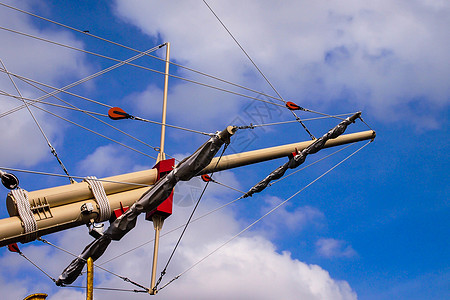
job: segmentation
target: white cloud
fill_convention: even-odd
[[[206,299],[247,299],[251,298],[266,299],[280,298],[286,299],[356,299],[356,295],[346,281],[338,281],[331,278],[327,271],[316,265],[309,265],[292,258],[288,252],[279,253],[274,244],[260,234],[247,234],[236,239],[202,262],[161,291],[157,296],[163,299],[185,298]],[[230,209],[226,209],[190,225],[168,269],[162,285],[176,275],[185,270],[214,250],[229,238],[238,232],[242,227]],[[148,282],[150,273],[151,243],[143,248],[106,265],[115,272],[140,282]],[[114,252],[130,248],[139,241],[150,239],[152,235],[151,224],[141,221],[135,229],[120,242],[114,242],[108,251]],[[159,273],[166,262],[181,231],[179,231],[162,238],[160,247]],[[192,208],[176,207],[176,213],[166,221],[164,230],[169,230],[186,219]],[[98,285],[129,288],[133,286],[124,285],[119,279],[106,276]],[[202,202],[196,216],[200,215],[219,204],[214,199],[207,197]],[[115,293],[99,293],[99,299],[121,299],[122,295]],[[127,299],[139,299],[144,296],[130,294]],[[103,259],[111,257],[113,253],[107,253]]]
[[[84,292],[79,291],[84,289],[77,289],[65,288],[67,289],[62,289],[55,294],[53,295],[49,295],[48,300],[57,300],[61,299],[74,300],[85,299],[86,297],[86,293]]]
[[[27,293],[27,289],[25,287],[25,283],[26,282],[17,280],[18,281],[12,281],[7,277],[2,277],[4,276],[0,277],[0,285],[2,288],[3,293],[5,293],[5,291],[9,291],[7,293],[9,299],[20,299]]]
[[[328,258],[341,257],[349,258],[357,256],[357,252],[353,249],[351,245],[348,245],[345,241],[328,238],[321,238],[316,243],[316,248],[319,255],[323,256]]]
[[[254,231],[237,238],[175,281],[157,295],[162,299],[192,298],[199,299],[247,299],[251,298],[266,299],[280,298],[288,299],[356,299],[356,295],[347,282],[333,279],[328,272],[316,265],[310,265],[293,258],[288,252],[280,252],[273,243]],[[242,220],[238,222],[232,208],[226,208],[190,225],[168,268],[163,284],[201,259],[243,228]],[[2,268],[0,276],[4,281],[8,275],[12,278],[1,286],[5,294],[22,296],[35,292],[47,292],[50,300],[65,296],[75,300],[83,294],[77,290],[58,290],[49,279],[15,253],[1,257]],[[152,242],[103,266],[112,271],[144,285],[148,285],[150,278],[150,266],[152,254]],[[72,259],[70,255],[37,242],[31,245],[21,246],[23,252],[55,278]],[[153,225],[140,218],[136,227],[120,241],[113,242],[102,258],[97,261],[99,264],[125,251],[153,238]],[[77,255],[92,238],[88,235],[86,227],[82,226],[53,236],[52,242]],[[96,287],[109,287],[131,289],[136,288],[103,271],[95,269]],[[160,254],[158,275],[168,258],[181,231],[161,237],[160,245]],[[163,233],[185,222],[193,207],[176,206],[174,214],[165,222]],[[141,299],[148,296],[141,294],[95,290],[95,299]],[[202,201],[195,216],[199,216],[222,204],[224,200],[218,200],[207,195]],[[8,290],[20,285],[27,286],[26,290]],[[83,285],[85,280],[84,276],[74,284]],[[20,279],[19,273],[28,274]]]
[[[133,163],[131,159],[125,154],[118,145],[109,145],[97,147],[94,152],[88,155],[85,159],[81,160],[78,164],[78,168],[81,174],[94,174],[98,177],[110,176],[128,172],[132,172]]]
[[[297,260],[291,258],[289,253],[278,254],[273,244],[261,237],[253,237],[251,238],[240,238],[222,250],[199,267],[186,274],[184,279],[179,279],[180,282],[175,282],[165,290],[161,291],[160,296],[165,299],[177,298],[183,295],[200,299],[247,299],[251,298],[264,299],[272,299],[276,298],[285,299],[357,299],[347,283],[332,280],[327,272],[315,265],[308,265]],[[199,254],[197,250],[182,253],[186,263],[197,261]],[[205,253],[218,244],[206,245],[210,249],[201,251]]]
[[[1,30],[0,33],[1,38],[8,41],[7,47],[2,47],[1,58],[11,72],[43,82],[47,83],[64,82],[63,80],[73,79],[88,73],[89,68],[86,64],[84,55],[79,52],[41,41],[32,38]],[[4,27],[60,43],[83,49],[83,43],[75,38],[69,31],[56,29],[57,27],[42,29],[33,24],[34,19],[22,13],[18,12],[2,7],[0,10],[0,18]],[[21,6],[28,6],[30,3],[20,3]],[[30,7],[23,7],[26,11]],[[12,6],[16,5],[13,1]]]
[[[286,233],[286,232],[299,233],[307,229],[316,228],[320,229],[324,227],[325,216],[321,211],[316,208],[309,206],[303,206],[292,208],[293,204],[288,202],[266,217],[263,225],[264,233],[269,234],[273,237],[281,232]],[[260,210],[261,214],[265,214],[274,207],[280,204],[283,200],[277,197],[272,196],[265,198],[266,206],[263,206]]]
[[[83,55],[72,50],[66,49],[27,37],[22,36],[0,29],[0,39],[7,42],[3,43],[0,53],[0,58],[4,63],[8,71],[55,86],[59,86],[69,81],[87,74],[88,68]],[[26,109],[21,110],[0,119],[0,139],[7,142],[2,144],[2,154],[0,158],[0,164],[6,166],[30,166],[49,159],[51,155],[47,144]],[[0,20],[2,20],[2,26],[62,43],[83,48],[83,44],[68,33],[57,30],[37,28],[32,22],[30,18],[24,14],[0,7]],[[33,109],[37,119],[53,145],[57,148],[62,143],[64,126],[61,126],[60,122],[40,111]],[[18,80],[14,79],[24,97],[35,98],[42,95],[40,91]],[[0,96],[0,114],[22,104],[18,100],[4,96]],[[17,95],[13,85],[5,73],[0,73],[0,89],[9,93]],[[21,6],[27,6],[27,3],[20,3]]]
[[[272,1],[210,1],[211,6],[261,68],[285,97],[295,99],[302,105],[327,110],[337,106],[341,109],[362,109],[387,123],[397,120],[412,122],[423,128],[435,128],[440,123],[435,114],[448,104],[450,92],[446,79],[450,77],[450,70],[445,62],[449,61],[450,45],[445,28],[450,26],[448,15],[450,4],[440,1],[389,1],[365,2],[348,0],[343,2],[315,1],[284,1],[282,5]],[[181,3],[155,3],[147,1],[123,1],[117,0],[117,14],[151,36],[160,36],[163,40],[172,42],[172,58],[197,69],[258,89],[268,90],[267,86],[228,35],[201,1],[185,1]],[[199,111],[206,112],[202,119],[217,118],[219,113],[210,110],[210,103],[205,100],[209,96],[217,108],[226,103],[222,113],[233,113],[238,105],[224,102],[233,97],[193,92],[196,88],[186,84],[180,84],[172,91],[171,100],[194,115],[194,124]]]

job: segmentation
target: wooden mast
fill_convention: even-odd
[[[167,106],[168,82],[169,77],[170,43],[168,42],[164,45],[166,45],[166,56],[165,73],[164,88],[163,99],[162,118],[161,135],[160,148],[160,152],[157,158],[157,163],[165,159],[164,147],[165,141],[165,130]],[[161,215],[157,214],[153,214],[151,218],[154,226],[155,232],[154,246],[152,266],[151,279],[149,293],[153,295],[155,292],[156,272],[158,256],[160,232],[163,226],[164,219]]]

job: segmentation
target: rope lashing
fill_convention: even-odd
[[[99,212],[98,222],[101,222],[109,219],[111,215],[111,208],[104,188],[101,182],[94,176],[89,176],[84,179],[85,182],[87,182],[91,190],[93,195],[99,206]]]
[[[24,233],[26,236],[26,240],[27,242],[31,241],[35,239],[35,237],[31,235],[27,235],[28,233],[37,232],[38,226],[33,214],[31,208],[28,198],[28,193],[25,189],[18,188],[10,192],[16,201],[17,208],[19,216],[23,223],[24,229]]]

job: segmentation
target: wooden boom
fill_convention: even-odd
[[[7,209],[11,217],[0,219],[0,247],[17,242],[26,243],[46,234],[52,233],[89,223],[97,218],[99,214],[99,207],[87,183],[81,182],[73,184],[29,192],[28,197],[33,215],[37,223],[37,232],[25,233],[23,223],[19,216],[15,198],[9,193],[7,197]],[[155,168],[101,179],[112,211],[131,205],[149,188],[141,185],[152,185],[156,182],[158,174]],[[224,156],[217,165],[217,157],[205,168],[198,175],[212,172],[216,165],[215,171],[225,170],[287,156],[296,150],[301,151],[314,141],[307,141]],[[324,147],[331,147],[375,138],[375,131],[370,130],[340,136],[327,142]],[[92,205],[93,211],[82,212],[82,206]]]

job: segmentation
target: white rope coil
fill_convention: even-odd
[[[104,188],[101,182],[97,180],[98,179],[94,176],[89,176],[84,179],[88,184],[99,206],[99,222],[101,222],[109,219],[111,215],[111,210],[109,202]]]
[[[19,188],[11,191],[12,195],[16,201],[17,208],[20,218],[24,225],[24,232],[25,234],[33,232],[37,232],[38,226],[33,214],[31,208],[28,198],[28,192],[23,189]],[[30,236],[25,239],[28,241],[34,240],[35,236]]]

